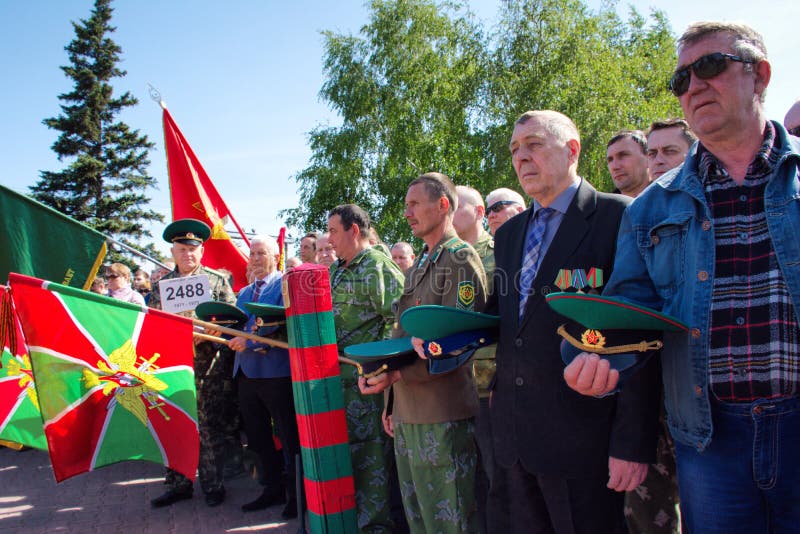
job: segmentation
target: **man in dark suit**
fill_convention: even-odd
[[[554,111],[529,111],[517,119],[510,145],[513,164],[522,189],[533,199],[531,207],[498,228],[495,238],[496,271],[488,311],[502,315],[496,359],[497,371],[493,386],[491,411],[497,478],[489,495],[489,532],[611,533],[623,524],[623,492],[638,487],[654,457],[658,400],[654,374],[642,372],[619,399],[582,397],[564,385],[558,326],[566,321],[546,304],[544,295],[562,286],[565,273],[586,273],[569,277],[569,286],[589,292],[600,287],[613,266],[616,237],[622,213],[629,200],[622,196],[599,193],[576,173],[581,145],[577,129],[571,119]],[[496,488],[507,488],[500,496]]]

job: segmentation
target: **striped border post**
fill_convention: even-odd
[[[312,533],[346,533],[357,532],[355,494],[339,367],[328,270],[320,265],[304,264],[287,272],[284,277],[283,291],[286,314],[293,389],[304,473],[304,484],[309,515],[309,525]]]

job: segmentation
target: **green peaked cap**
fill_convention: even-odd
[[[211,235],[211,228],[205,223],[196,219],[187,218],[174,221],[167,226],[162,235],[163,239],[169,243],[173,243],[177,242],[190,245],[200,245],[208,239]]]
[[[427,340],[437,339],[463,332],[482,329],[490,329],[499,326],[500,317],[496,316],[444,306],[434,305],[421,305],[409,308],[401,315],[400,324],[405,331],[412,336]]]
[[[285,307],[283,306],[257,303],[245,303],[244,307],[252,314],[265,320],[269,319],[270,321],[279,320],[285,320]]]
[[[554,311],[591,329],[659,330],[664,331],[688,331],[688,326],[678,319],[650,308],[629,303],[616,298],[582,293],[562,292],[555,292],[546,296],[546,301]]]
[[[401,355],[407,353],[414,352],[410,336],[392,339],[353,345],[344,348],[344,352],[346,356],[360,362],[368,361],[381,358],[389,358]]]
[[[198,318],[204,321],[231,327],[236,328],[243,325],[247,322],[247,316],[245,312],[233,305],[227,303],[215,301],[210,301],[199,304],[194,311]]]

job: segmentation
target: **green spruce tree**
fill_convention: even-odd
[[[71,64],[60,67],[74,83],[72,91],[59,95],[62,113],[57,117],[45,119],[43,124],[62,133],[51,147],[61,161],[69,161],[69,165],[59,172],[41,171],[39,182],[30,187],[33,197],[67,215],[134,247],[139,239],[150,235],[143,225],[149,221],[163,221],[163,216],[147,208],[150,199],[145,193],[148,188],[155,186],[156,180],[147,174],[148,150],[154,146],[147,137],[116,118],[121,111],[139,102],[129,91],[114,99],[111,82],[113,78],[124,77],[127,72],[117,67],[122,50],[108,35],[117,29],[110,25],[112,14],[111,0],[96,0],[90,18],[73,24],[77,37],[65,47]],[[118,254],[112,254],[109,259],[116,262],[121,259]],[[156,252],[151,243],[147,248],[151,252]]]

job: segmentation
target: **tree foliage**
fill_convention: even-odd
[[[106,234],[133,245],[137,239],[151,235],[144,227],[146,221],[163,221],[162,216],[146,207],[150,199],[144,192],[157,181],[147,174],[148,152],[154,145],[149,139],[116,118],[122,110],[138,103],[129,91],[114,98],[111,79],[127,75],[117,66],[122,50],[108,35],[116,30],[110,23],[112,13],[111,0],[96,0],[90,18],[73,24],[76,36],[66,47],[70,64],[60,68],[74,83],[72,91],[59,95],[61,115],[43,121],[49,128],[62,132],[52,146],[60,161],[69,160],[68,167],[58,172],[42,171],[38,182],[30,188],[34,198]],[[147,249],[152,253],[156,249],[151,245]],[[112,255],[113,262],[122,258]]]
[[[290,225],[322,229],[328,209],[343,202],[354,202],[367,209],[388,241],[407,240],[411,234],[403,219],[403,201],[409,180],[431,169],[449,174],[456,184],[472,185],[485,194],[498,187],[519,187],[510,162],[508,143],[515,119],[528,109],[555,109],[573,118],[582,133],[582,154],[578,172],[603,191],[613,187],[605,165],[605,142],[620,128],[645,128],[653,120],[679,115],[681,108],[665,87],[674,63],[674,38],[665,15],[655,10],[649,19],[632,10],[627,20],[620,19],[611,3],[594,13],[580,0],[507,0],[502,2],[496,27],[486,30],[461,3],[436,4],[430,0],[372,0],[370,20],[356,36],[324,32],[326,80],[319,95],[342,117],[341,125],[320,125],[309,134],[312,157],[308,166],[295,176],[300,189],[300,207],[288,211]]]

